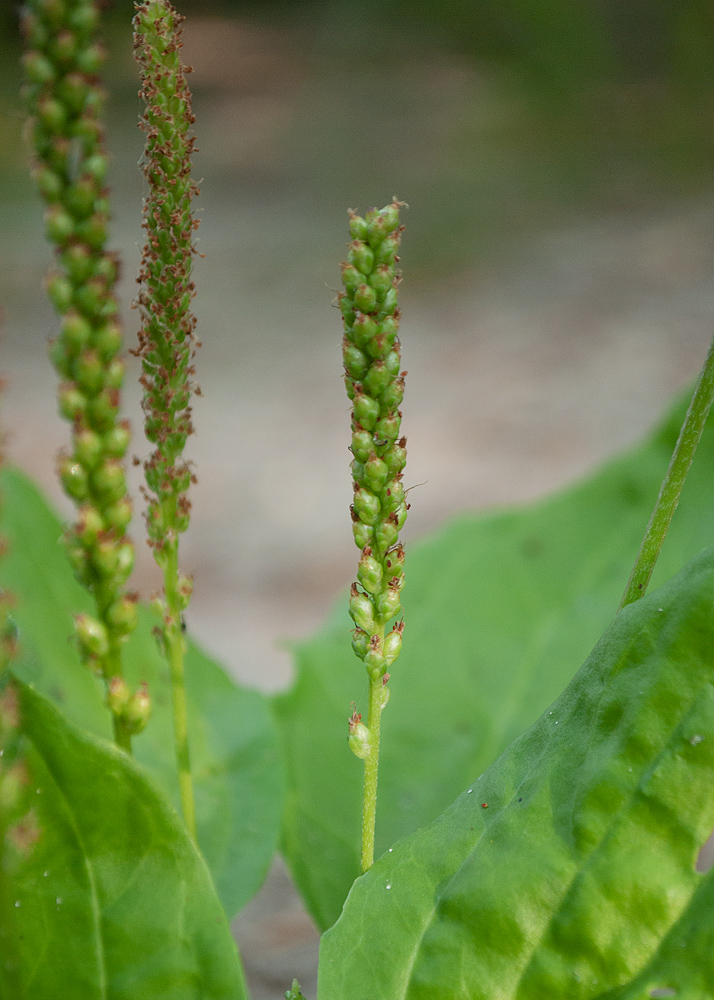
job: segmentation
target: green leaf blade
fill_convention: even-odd
[[[237,686],[219,666],[189,641],[185,665],[189,731],[197,806],[198,839],[227,912],[231,917],[254,895],[263,880],[277,845],[283,805],[284,781],[275,731],[267,701],[261,694]],[[54,701],[71,721],[99,736],[111,739],[111,724],[100,683],[82,665],[72,640],[74,614],[91,610],[89,597],[74,579],[60,542],[61,525],[33,484],[17,470],[6,466],[0,473],[0,536],[8,540],[8,551],[0,566],[0,583],[18,599],[14,614],[20,630],[20,656],[15,673]],[[151,634],[155,619],[146,608],[139,608],[139,625],[126,646],[125,675],[133,688],[146,679],[152,699],[152,716],[145,732],[133,740],[135,758],[145,765],[169,800],[178,806],[178,791],[171,714],[171,693],[168,671]]]
[[[527,732],[434,823],[394,845],[353,887],[339,922],[322,937],[319,997],[325,1000],[421,1000],[438,996],[458,1000],[534,1000],[560,996],[575,1000],[645,1000],[653,988],[676,987],[678,996],[714,997],[714,953],[708,945],[714,932],[714,874],[696,872],[697,855],[714,827],[714,693],[711,650],[714,639],[714,550],[707,550],[658,593],[630,607],[615,620],[569,687]]]
[[[27,759],[38,791],[35,808],[41,837],[14,877],[16,938],[19,942],[20,1000],[72,995],[73,1000],[207,1000],[245,1000],[246,992],[239,958],[206,865],[191,843],[177,815],[147,779],[142,768],[115,747],[69,724],[51,703],[26,686],[20,685],[21,729],[29,744]]]

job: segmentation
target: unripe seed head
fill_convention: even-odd
[[[117,323],[113,321],[108,321],[96,334],[94,340],[94,344],[99,354],[105,361],[113,358],[122,349],[122,333],[121,329]]]

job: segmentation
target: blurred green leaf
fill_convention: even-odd
[[[69,723],[51,703],[29,688],[19,684],[22,731],[29,742],[26,756],[36,789],[34,808],[40,837],[9,879],[16,899],[11,911],[19,955],[19,994],[5,992],[2,979],[18,972],[0,962],[0,995],[13,1000],[41,1000],[66,997],[75,1000],[244,1000],[246,994],[240,960],[205,863],[193,846],[178,817],[148,779],[143,769],[118,749]]]
[[[283,781],[274,728],[266,700],[261,694],[238,687],[216,664],[190,642],[186,665],[189,726],[199,842],[228,915],[232,916],[258,890],[277,844],[283,798]],[[101,683],[82,666],[72,640],[74,613],[91,610],[91,599],[74,579],[60,542],[61,526],[34,485],[15,469],[5,468],[0,476],[0,536],[8,540],[8,550],[0,565],[0,583],[14,594],[18,602],[14,614],[20,630],[20,656],[15,673],[54,700],[69,719],[93,733],[111,739],[111,726]],[[146,766],[162,790],[178,808],[177,780],[173,744],[169,674],[150,631],[156,620],[146,608],[140,608],[140,625],[126,646],[125,675],[132,688],[147,679],[154,707],[146,732],[133,740],[135,758]]]
[[[615,612],[675,442],[684,409],[678,406],[661,428],[637,450],[615,460],[588,479],[544,501],[516,511],[459,518],[432,537],[408,548],[403,602],[406,624],[403,652],[392,673],[390,702],[383,715],[377,823],[377,857],[398,839],[435,819],[465,786],[529,726],[566,685]],[[297,648],[298,677],[293,690],[273,700],[289,777],[282,847],[309,910],[322,929],[334,923],[359,868],[362,765],[347,749],[347,719],[352,698],[364,710],[367,685],[362,666],[352,653],[346,598],[321,634]],[[673,573],[714,537],[714,434],[710,420],[664,547],[652,585]]]
[[[658,592],[627,608],[614,621],[572,683],[532,727],[433,824],[397,844],[353,887],[340,920],[322,939],[318,996],[328,1000],[423,1000],[427,998],[523,1000],[564,997],[580,1000],[640,1000],[657,995],[700,1000],[714,997],[714,875],[696,872],[697,856],[714,826],[714,670],[714,549],[708,549]]]

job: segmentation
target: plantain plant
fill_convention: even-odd
[[[179,570],[179,536],[188,524],[191,469],[183,458],[193,386],[191,106],[180,54],[180,17],[166,0],[146,0],[135,8],[134,31],[146,108],[146,236],[138,301],[146,434],[155,451],[145,460],[148,536],[165,581],[151,611],[126,590],[133,549],[126,535],[131,511],[122,466],[130,429],[119,413],[122,347],[114,290],[119,260],[106,248],[109,211],[101,110],[99,8],[88,0],[30,0],[23,16],[35,178],[47,205],[47,230],[58,260],[46,287],[60,317],[51,357],[60,374],[60,411],[71,423],[71,451],[60,459],[61,481],[79,506],[76,523],[63,527],[33,485],[14,468],[1,470],[0,534],[8,540],[0,572],[0,999],[242,999],[248,992],[228,921],[257,890],[278,843],[322,935],[318,976],[319,1000],[476,1000],[714,998],[714,874],[702,849],[714,828],[714,549],[714,429],[707,420],[714,390],[714,356],[710,350],[688,409],[678,403],[649,441],[574,487],[522,510],[461,518],[410,548],[409,585],[403,593],[406,443],[400,425],[403,390],[397,300],[400,202],[349,219],[351,242],[342,270],[343,360],[352,413],[353,534],[360,553],[356,582],[320,635],[298,648],[294,688],[271,699],[237,686],[183,635],[181,618],[192,584]],[[354,708],[345,747],[344,709],[355,693],[354,653],[367,668],[367,721]],[[285,997],[303,1000],[295,980]],[[402,652],[403,613],[410,625]]]

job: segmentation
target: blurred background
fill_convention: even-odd
[[[197,581],[188,619],[192,633],[242,681],[270,692],[290,684],[289,641],[311,633],[354,573],[356,558],[349,523],[348,403],[340,379],[341,318],[331,307],[347,238],[345,209],[380,206],[396,195],[409,203],[402,255],[403,362],[409,373],[402,426],[410,441],[406,485],[416,485],[405,539],[416,540],[457,510],[528,501],[584,473],[604,457],[635,442],[701,365],[714,323],[714,9],[704,0],[230,0],[186,0],[185,59],[191,64],[198,143],[194,176],[201,181],[197,312],[202,347],[198,361],[197,436],[190,442],[199,477],[182,563]],[[54,456],[68,434],[55,412],[55,378],[45,353],[56,322],[40,288],[52,255],[43,238],[42,210],[27,176],[28,151],[23,136],[16,7],[0,0],[0,306],[2,313],[3,424],[10,457],[39,480],[63,511],[68,509],[53,478]],[[123,256],[122,303],[129,347],[138,319],[130,309],[141,246],[140,108],[131,42],[132,3],[116,0],[106,7],[108,122],[114,201],[113,244]],[[276,1000],[296,974],[313,996],[317,937],[278,866],[260,896],[235,923],[256,1000]],[[134,451],[144,457],[136,364],[130,358],[125,407],[136,432]],[[146,597],[159,585],[148,550],[141,544],[136,585]]]

